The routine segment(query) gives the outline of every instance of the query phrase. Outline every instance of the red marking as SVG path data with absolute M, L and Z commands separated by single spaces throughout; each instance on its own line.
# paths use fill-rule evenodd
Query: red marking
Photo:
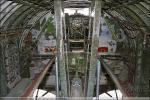
M 98 50 L 98 52 L 103 52 L 101 53 L 105 52 L 108 52 L 108 47 L 99 47 Z
M 48 52 L 49 51 L 48 48 L 45 48 L 45 52 Z

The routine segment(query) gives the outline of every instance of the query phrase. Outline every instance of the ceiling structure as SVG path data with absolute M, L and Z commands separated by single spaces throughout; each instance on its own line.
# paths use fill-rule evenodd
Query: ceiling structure
M 128 77 L 132 76 L 133 73 L 136 73 L 136 75 L 128 81 L 132 81 L 134 80 L 134 84 L 131 83 L 131 85 L 136 85 L 137 86 L 143 84 L 144 84 L 148 85 L 148 81 L 144 83 L 140 83 L 141 77 L 144 80 L 148 80 L 149 75 L 149 69 L 147 68 L 149 64 L 147 60 L 149 57 L 150 41 L 150 1 L 148 0 L 102 0 L 102 4 L 101 2 L 102 8 L 102 15 L 105 19 L 111 32 L 112 32 L 113 36 L 117 42 L 122 41 L 119 34 L 117 33 L 122 33 L 122 30 L 126 36 L 122 43 L 124 44 L 122 46 L 121 42 L 118 47 L 119 47 L 118 52 L 122 55 L 124 62 L 126 62 L 129 67 L 130 72 Z M 42 35 L 42 33 L 47 27 L 47 21 L 43 22 L 45 24 L 40 25 L 41 18 L 42 19 L 47 17 L 46 16 L 50 15 L 54 17 L 55 16 L 54 1 L 55 0 L 1 0 L 0 3 L 0 39 L 8 35 L 8 36 L 17 31 L 17 34 L 19 34 L 19 46 L 23 52 L 22 46 L 23 48 L 27 45 L 23 42 L 27 40 L 28 33 L 33 29 L 37 29 L 37 28 L 39 24 L 41 28 L 38 28 L 38 29 Z M 92 13 L 94 9 L 95 5 L 95 1 L 93 0 L 64 0 L 62 4 L 64 8 L 75 8 L 79 9 L 84 8 L 90 8 Z M 134 93 L 127 93 L 129 97 L 130 96 L 135 95 L 139 96 L 143 95 L 146 96 L 143 91 L 141 95 L 140 94 L 140 92 L 135 90 Z M 140 64 L 139 64 L 142 59 L 142 62 L 144 58 L 146 64 L 142 63 L 145 68 L 142 69 Z M 40 40 L 39 39 L 41 35 L 40 34 L 36 40 Z M 122 85 L 125 87 L 129 87 L 124 84 Z M 142 57 L 141 52 L 144 52 Z M 53 34 L 54 36 L 57 34 Z M 137 87 L 140 88 L 142 87 Z
M 40 17 L 38 14 L 43 13 L 48 14 L 45 12 L 51 12 L 53 15 L 54 11 L 54 1 L 52 0 L 33 0 L 35 1 L 29 0 L 1 0 L 1 27 L 6 27 L 4 29 L 22 26 L 27 26 L 27 21 L 31 21 L 28 19 L 32 19 L 37 16 Z M 116 16 L 115 13 L 119 15 L 119 17 L 121 16 L 125 18 L 126 19 L 130 19 L 127 17 L 132 16 L 130 17 L 134 17 L 138 20 L 131 20 L 134 22 L 130 22 L 139 25 L 140 29 L 141 28 L 149 29 L 149 5 L 150 1 L 148 0 L 122 0 L 115 2 L 117 1 L 111 0 L 103 0 L 103 8 L 102 8 L 104 13 L 112 12 L 116 12 L 110 15 Z M 65 0 L 64 3 L 65 6 L 63 7 L 72 8 L 88 8 L 91 4 L 92 6 L 93 2 L 89 0 Z M 13 21 L 17 18 L 17 20 Z M 42 14 L 41 16 L 43 16 Z M 23 19 L 25 20 L 22 20 Z

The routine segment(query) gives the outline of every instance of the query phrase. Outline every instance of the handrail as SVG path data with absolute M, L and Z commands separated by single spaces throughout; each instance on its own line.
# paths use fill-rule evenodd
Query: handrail
M 55 57 L 53 57 L 53 58 L 49 60 L 49 61 L 46 65 L 43 71 L 34 78 L 31 84 L 25 92 L 21 97 L 31 97 L 36 89 L 37 89 L 40 84 L 45 76 L 49 69 L 55 61 Z
M 100 59 L 101 63 L 106 71 L 107 71 L 109 75 L 114 82 L 115 84 L 122 93 L 124 97 L 128 97 L 127 93 L 125 92 L 120 83 L 116 76 L 115 76 L 109 67 L 103 59 Z

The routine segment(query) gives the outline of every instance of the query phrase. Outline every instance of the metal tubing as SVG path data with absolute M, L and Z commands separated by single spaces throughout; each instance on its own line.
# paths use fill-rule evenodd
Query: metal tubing
M 65 53 L 66 59 L 65 57 L 66 67 L 67 74 L 68 88 L 68 97 L 70 94 L 70 83 L 69 72 L 68 59 L 68 49 L 67 45 L 69 44 L 65 43 L 64 47 L 65 45 Z M 63 16 L 64 14 L 63 18 L 64 32 L 65 38 L 65 42 L 67 39 L 67 35 L 66 28 L 66 24 L 64 12 L 63 11 Z
M 90 65 L 89 75 L 88 84 L 87 97 L 93 97 L 94 89 L 94 85 L 95 85 L 94 83 L 96 70 L 97 62 L 97 52 L 99 40 L 100 23 L 101 11 L 101 0 L 95 0 L 95 13 L 93 25 L 93 29 L 92 40 L 91 52 Z
M 36 100 L 38 99 L 38 96 L 39 90 L 38 88 L 36 95 Z
M 116 89 L 115 88 L 116 100 L 119 100 Z
M 96 89 L 96 99 L 99 100 L 99 91 L 100 79 L 101 66 L 101 63 L 98 59 L 97 62 L 98 60 L 97 64 L 98 62 L 97 67 L 97 75 L 96 86 L 97 84 Z
M 86 80 L 87 82 L 87 74 L 88 68 L 89 56 L 89 52 L 90 44 L 88 44 L 87 53 L 86 66 L 85 70 L 85 74 L 84 87 L 84 94 L 86 97 L 86 91 L 87 91 L 86 87 L 87 83 Z M 91 17 L 92 19 L 91 14 L 91 8 L 89 8 L 89 27 L 88 40 L 90 40 L 91 36 L 90 38 L 91 34 Z
M 56 82 L 56 97 L 59 97 L 59 75 L 58 62 L 57 64 L 58 61 L 56 56 L 55 61 L 55 76 L 56 80 L 55 78 Z
M 68 87 L 68 97 L 70 94 L 70 84 L 69 71 L 68 60 L 69 62 L 68 58 L 68 54 L 67 43 L 65 43 L 65 50 L 66 62 L 66 67 L 67 75 Z

